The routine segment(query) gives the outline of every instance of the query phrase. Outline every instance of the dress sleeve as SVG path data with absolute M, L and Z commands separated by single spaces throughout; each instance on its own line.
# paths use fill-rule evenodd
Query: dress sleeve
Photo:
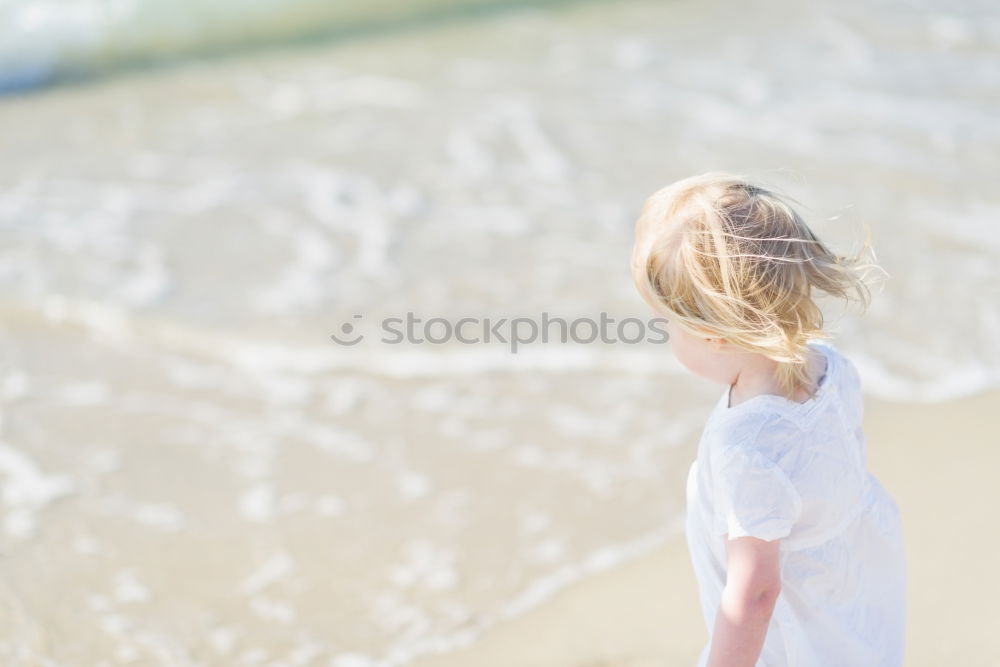
M 729 539 L 746 536 L 751 536 L 767 541 L 771 541 L 788 536 L 802 509 L 801 498 L 793 483 L 779 466 L 755 450 L 741 447 L 729 447 L 718 456 L 714 477 L 714 526 L 717 534 L 729 533 Z

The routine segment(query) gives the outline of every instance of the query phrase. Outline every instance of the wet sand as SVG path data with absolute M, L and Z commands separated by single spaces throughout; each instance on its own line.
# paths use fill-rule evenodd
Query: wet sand
M 999 467 L 1000 391 L 933 405 L 894 403 L 868 400 L 865 423 L 869 446 L 869 467 L 901 506 L 908 567 L 907 667 L 950 665 L 979 666 L 993 665 L 1000 652 L 1000 605 L 1000 583 L 988 574 L 994 570 L 998 538 L 994 526 L 996 508 L 1000 506 L 1000 488 L 994 482 Z M 693 665 L 707 636 L 698 606 L 695 579 L 682 538 L 643 558 L 570 587 L 527 615 L 487 633 L 470 649 L 418 661 L 418 667 L 509 667 L 638 667 Z

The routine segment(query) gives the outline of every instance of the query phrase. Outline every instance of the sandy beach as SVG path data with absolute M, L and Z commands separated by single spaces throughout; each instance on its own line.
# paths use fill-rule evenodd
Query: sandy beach
M 995 479 L 1000 460 L 997 438 L 1000 433 L 1000 391 L 932 405 L 907 404 L 868 400 L 865 423 L 869 446 L 869 467 L 901 506 L 908 561 L 908 608 L 906 666 L 917 667 L 956 665 L 971 667 L 996 665 L 1000 650 L 1000 609 L 995 602 L 1000 595 L 1000 582 L 982 577 L 994 568 L 998 537 L 992 527 L 1000 495 Z M 648 556 L 564 590 L 547 603 L 512 623 L 493 629 L 470 649 L 419 661 L 419 667 L 600 667 L 669 667 L 694 664 L 707 634 L 699 611 L 694 576 L 683 537 Z

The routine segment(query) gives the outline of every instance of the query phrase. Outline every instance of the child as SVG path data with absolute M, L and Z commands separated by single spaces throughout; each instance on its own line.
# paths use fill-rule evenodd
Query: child
M 846 299 L 855 294 L 866 307 L 871 299 L 864 277 L 875 265 L 831 253 L 784 200 L 740 177 L 711 172 L 674 183 L 649 197 L 637 222 L 632 268 L 636 285 L 646 301 L 665 318 L 674 356 L 691 372 L 727 386 L 708 419 L 687 478 L 686 536 L 710 639 L 701 652 L 697 667 L 897 667 L 902 664 L 905 620 L 905 563 L 898 506 L 866 468 L 866 440 L 861 428 L 863 402 L 857 368 L 825 339 L 822 314 L 813 300 L 815 290 Z

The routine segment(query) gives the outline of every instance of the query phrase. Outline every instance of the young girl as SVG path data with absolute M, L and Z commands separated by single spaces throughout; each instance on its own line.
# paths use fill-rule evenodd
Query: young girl
M 789 205 L 776 195 L 735 175 L 711 173 L 676 182 L 649 197 L 637 223 L 632 265 L 635 284 L 646 301 L 665 318 L 674 356 L 691 372 L 726 386 L 710 415 L 688 474 L 686 536 L 710 639 L 701 652 L 697 667 L 897 667 L 902 664 L 905 620 L 905 563 L 898 506 L 866 468 L 866 440 L 861 428 L 863 402 L 857 369 L 826 339 L 821 312 L 813 300 L 816 291 L 869 304 L 866 271 L 876 266 L 831 253 Z

